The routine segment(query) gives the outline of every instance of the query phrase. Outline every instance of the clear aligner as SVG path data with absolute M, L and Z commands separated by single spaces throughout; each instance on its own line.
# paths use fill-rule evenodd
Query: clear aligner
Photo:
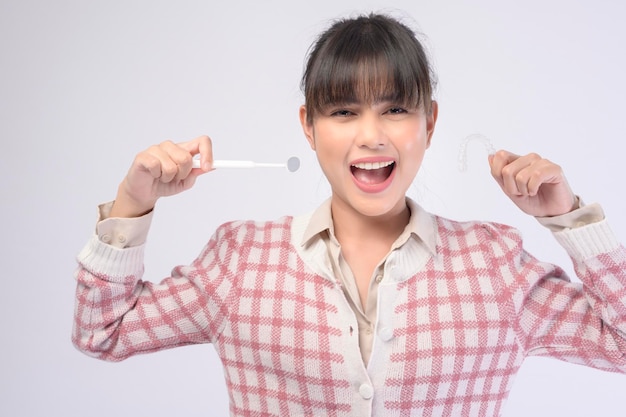
M 493 155 L 496 151 L 491 142 L 488 138 L 481 134 L 472 134 L 463 139 L 461 143 L 459 151 L 458 166 L 459 171 L 464 172 L 467 170 L 467 146 L 469 142 L 475 140 L 479 141 L 483 144 L 485 149 L 489 155 Z

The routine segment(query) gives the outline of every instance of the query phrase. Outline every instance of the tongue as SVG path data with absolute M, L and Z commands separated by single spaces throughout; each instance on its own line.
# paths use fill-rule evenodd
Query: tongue
M 378 169 L 367 170 L 354 167 L 352 169 L 353 174 L 356 179 L 360 182 L 368 184 L 376 184 L 384 182 L 389 176 L 392 169 L 392 165 L 387 167 Z

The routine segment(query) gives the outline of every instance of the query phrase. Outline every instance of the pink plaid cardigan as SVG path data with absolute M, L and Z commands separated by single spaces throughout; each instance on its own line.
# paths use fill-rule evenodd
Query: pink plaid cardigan
M 309 217 L 287 217 L 271 223 L 235 222 L 221 226 L 192 265 L 174 268 L 172 276 L 157 284 L 140 280 L 143 270 L 143 247 L 119 249 L 103 244 L 95 236 L 78 256 L 77 289 L 73 342 L 81 351 L 102 359 L 116 361 L 136 354 L 195 343 L 213 342 L 224 366 L 232 416 L 498 416 L 525 355 L 543 355 L 611 371 L 626 372 L 626 251 L 616 240 L 605 221 L 554 234 L 572 258 L 577 273 L 585 285 L 572 284 L 559 268 L 536 260 L 523 250 L 518 231 L 493 223 L 457 222 L 431 215 L 438 235 L 436 254 L 407 245 L 389 255 L 378 295 L 379 308 L 371 359 L 366 369 L 359 354 L 357 321 L 329 265 L 324 244 L 318 240 L 305 249 L 300 239 Z

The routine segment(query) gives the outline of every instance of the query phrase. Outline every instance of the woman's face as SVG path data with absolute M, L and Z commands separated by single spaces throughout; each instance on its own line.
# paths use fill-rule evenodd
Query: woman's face
M 430 113 L 426 114 L 422 108 L 408 109 L 387 100 L 373 103 L 358 102 L 333 105 L 314 115 L 312 124 L 307 122 L 305 105 L 300 108 L 300 118 L 304 132 L 312 148 L 316 152 L 319 163 L 332 188 L 332 203 L 333 211 L 341 210 L 353 214 L 376 217 L 399 213 L 406 208 L 405 196 L 421 165 L 426 150 L 429 146 L 437 118 L 437 103 L 433 101 Z

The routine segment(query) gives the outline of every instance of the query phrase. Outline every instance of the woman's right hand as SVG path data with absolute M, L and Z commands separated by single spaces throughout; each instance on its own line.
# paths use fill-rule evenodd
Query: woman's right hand
M 198 176 L 212 170 L 212 144 L 209 136 L 201 136 L 188 142 L 176 143 L 168 141 L 152 146 L 138 154 L 135 158 L 126 176 L 118 188 L 118 193 L 109 217 L 138 217 L 152 210 L 160 197 L 174 195 L 191 188 Z M 192 168 L 193 155 L 200 154 L 201 169 Z

